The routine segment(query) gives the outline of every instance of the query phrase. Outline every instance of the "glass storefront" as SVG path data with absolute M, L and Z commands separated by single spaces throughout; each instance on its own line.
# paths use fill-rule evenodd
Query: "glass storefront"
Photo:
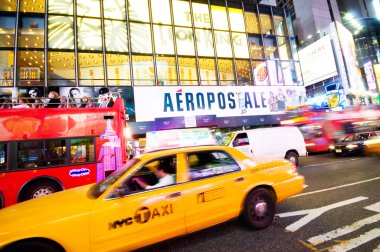
M 43 86 L 47 87 L 70 86 L 92 87 L 113 86 L 152 86 L 199 85 L 210 86 L 243 85 L 303 85 L 298 71 L 299 65 L 289 14 L 283 9 L 275 7 L 245 3 L 222 1 L 211 1 L 153 0 L 91 0 L 86 1 L 60 0 L 35 0 L 30 2 L 18 0 L 6 0 L 0 6 L 0 86 Z M 270 77 L 265 79 L 263 74 Z

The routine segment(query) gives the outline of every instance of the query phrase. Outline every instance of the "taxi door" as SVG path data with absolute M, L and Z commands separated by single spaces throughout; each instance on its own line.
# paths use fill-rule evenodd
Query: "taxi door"
M 92 251 L 128 251 L 179 235 L 185 234 L 183 199 L 182 193 L 178 189 L 177 184 L 165 187 L 139 192 L 125 196 L 121 198 L 107 199 L 101 199 L 97 200 L 94 206 L 92 215 L 90 217 L 90 238 L 92 246 Z
M 189 181 L 183 192 L 185 205 L 185 216 L 186 232 L 192 232 L 237 217 L 240 211 L 240 207 L 244 197 L 244 189 L 247 185 L 244 177 L 240 171 L 239 165 L 226 153 L 222 151 L 204 151 L 200 153 L 188 153 L 188 167 Z M 213 156 L 214 160 L 208 161 L 208 165 L 204 162 L 207 155 Z

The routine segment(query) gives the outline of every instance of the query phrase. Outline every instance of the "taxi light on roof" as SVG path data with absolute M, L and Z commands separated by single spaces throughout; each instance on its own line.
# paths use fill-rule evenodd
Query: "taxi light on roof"
M 146 143 L 145 152 L 150 152 L 158 150 L 167 149 L 186 147 L 205 145 L 216 145 L 216 140 L 214 136 L 211 131 L 207 128 L 193 128 L 189 129 L 177 129 L 157 131 L 153 131 L 147 132 L 146 137 Z
M 298 118 L 288 119 L 290 120 L 285 120 L 280 122 L 281 125 L 288 125 L 296 123 L 303 122 L 308 120 L 308 117 L 296 117 Z

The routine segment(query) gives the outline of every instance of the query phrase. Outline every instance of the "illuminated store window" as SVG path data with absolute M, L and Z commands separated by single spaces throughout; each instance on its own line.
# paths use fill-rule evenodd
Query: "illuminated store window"
M 151 35 L 150 28 L 149 24 L 130 23 L 131 42 L 132 44 L 132 52 L 139 53 L 152 53 L 151 39 Z
M 198 54 L 198 56 L 214 56 L 214 50 L 212 36 L 211 30 L 197 29 L 195 31 L 196 35 Z
M 134 85 L 154 85 L 154 72 L 153 57 L 151 56 L 142 56 L 134 55 L 132 56 L 134 83 Z
M 262 59 L 264 58 L 263 45 L 261 37 L 261 35 L 249 35 L 250 54 L 252 59 Z
M 0 86 L 12 86 L 13 84 L 13 68 L 14 56 L 14 52 L 10 50 L 0 50 Z
M 149 14 L 148 0 L 128 0 L 129 5 L 129 9 L 128 11 L 129 15 L 129 19 L 133 21 L 149 22 L 150 21 Z
M 75 57 L 74 52 L 70 52 L 50 51 L 48 54 L 48 86 L 75 86 Z
M 276 37 L 274 36 L 268 36 L 264 38 L 264 45 L 265 57 L 268 59 L 275 59 L 279 58 L 278 52 L 277 50 L 277 46 Z
M 232 52 L 230 34 L 229 32 L 215 31 L 214 33 L 215 37 L 215 41 L 217 53 L 218 57 L 221 57 L 232 58 Z
M 271 35 L 269 34 L 274 34 L 272 22 L 271 18 L 269 12 L 270 14 L 270 9 L 268 8 L 263 8 L 264 13 L 261 13 L 260 14 L 260 19 L 262 31 L 262 34 Z M 266 11 L 268 14 L 265 13 Z
M 19 32 L 18 43 L 18 47 L 29 48 L 44 48 L 44 18 L 38 17 L 23 16 L 21 19 Z
M 247 60 L 236 60 L 236 69 L 237 73 L 238 81 L 237 85 L 241 86 L 242 85 L 251 85 L 252 83 L 252 81 L 250 69 L 250 62 Z
M 220 85 L 235 85 L 236 82 L 234 72 L 233 62 L 232 60 L 224 59 L 218 59 L 218 65 L 220 80 Z
M 105 31 L 105 35 L 106 51 L 128 52 L 128 38 L 127 33 L 126 22 L 124 21 L 104 20 Z
M 17 62 L 18 62 L 17 70 L 19 77 L 19 83 L 16 84 L 19 86 L 37 86 L 44 85 L 44 52 L 35 50 L 18 50 Z
M 45 1 L 43 0 L 35 0 L 33 1 L 20 1 L 20 12 L 29 13 L 45 13 Z
M 74 4 L 73 6 L 73 1 L 69 0 L 70 1 L 54 0 L 48 0 L 48 12 L 51 13 L 58 14 L 62 14 L 73 15 L 73 10 Z
M 271 85 L 284 85 L 284 80 L 281 66 L 280 61 L 276 60 L 267 60 L 266 62 L 267 66 L 270 84 Z
M 176 66 L 175 61 L 175 57 L 156 56 L 156 60 L 157 72 L 157 76 L 158 80 L 157 81 L 157 85 L 163 85 L 161 86 L 172 85 L 178 85 L 177 74 Z
M 179 55 L 186 55 L 193 56 L 195 55 L 194 42 L 194 38 L 192 29 L 189 28 L 177 27 L 176 26 L 175 31 L 177 46 L 177 51 Z
M 211 28 L 210 15 L 209 16 L 208 6 L 207 4 L 193 3 L 192 4 L 193 10 L 194 26 L 198 28 Z
M 129 55 L 127 54 L 106 54 L 107 69 L 108 85 L 111 86 L 131 86 L 130 65 Z
M 269 81 L 268 72 L 267 66 L 265 61 L 252 61 L 252 65 L 254 78 L 254 85 L 259 86 L 267 86 L 269 85 Z
M 243 11 L 240 9 L 232 8 L 228 8 L 230 20 L 231 27 L 231 31 L 245 32 L 246 31 L 244 22 Z
M 178 58 L 179 72 L 181 85 L 198 85 L 198 78 L 195 58 L 191 57 L 180 57 Z
M 282 72 L 284 80 L 284 84 L 287 85 L 297 85 L 297 78 L 294 64 L 290 61 L 282 61 L 281 64 Z
M 233 46 L 236 58 L 243 58 L 248 59 L 249 57 L 249 50 L 248 50 L 246 34 L 244 33 L 232 33 L 232 38 Z
M 292 54 L 292 58 L 295 60 L 296 60 L 300 59 L 298 58 L 297 45 L 296 39 L 293 37 L 291 37 L 290 40 L 290 46 Z
M 0 5 L 0 11 L 5 11 L 14 12 L 16 11 L 17 1 L 18 0 L 8 0 L 6 1 L 2 1 Z
M 100 17 L 100 0 L 87 0 L 85 1 L 77 1 L 77 14 L 78 16 L 93 17 Z
M 125 0 L 108 0 L 103 2 L 104 16 L 104 18 L 115 19 L 122 20 L 126 20 Z
M 15 24 L 16 18 L 12 16 L 4 16 L 0 15 L 0 48 L 7 47 L 14 47 L 15 31 Z
M 48 22 L 48 47 L 56 49 L 74 49 L 74 39 L 73 18 L 71 17 L 63 16 L 49 15 Z
M 83 50 L 100 50 L 102 49 L 101 28 L 101 23 L 100 19 L 80 18 L 77 19 L 78 33 L 78 49 Z
M 155 46 L 155 50 L 157 54 L 169 54 L 173 55 L 174 53 L 173 37 L 172 28 L 171 26 L 155 25 L 154 24 L 153 32 L 154 30 Z
M 246 12 L 245 14 L 245 18 L 247 26 L 247 32 L 249 33 L 260 34 L 260 28 L 258 18 L 256 13 Z
M 289 43 L 288 39 L 284 37 L 279 37 L 277 38 L 278 42 L 278 48 L 279 56 L 280 60 L 285 60 L 292 59 L 292 54 Z
M 228 29 L 228 21 L 227 17 L 226 8 L 221 6 L 211 6 L 212 17 L 213 21 L 213 25 L 214 29 L 219 30 L 223 30 L 227 31 Z
M 214 58 L 210 59 L 204 58 L 199 58 L 199 63 L 200 71 L 201 85 L 216 85 L 218 84 L 215 65 L 215 60 Z
M 103 59 L 103 55 L 100 53 L 78 53 L 79 75 L 79 85 L 82 86 L 104 86 L 104 80 Z
M 285 20 L 284 13 L 282 9 L 273 8 L 273 12 L 274 16 L 273 18 L 274 20 L 274 24 L 275 34 L 281 36 L 286 36 L 288 35 L 287 30 L 287 26 Z
M 166 24 L 171 24 L 171 20 L 170 7 L 169 0 L 151 0 L 152 13 L 153 23 Z
M 175 25 L 182 26 L 192 26 L 191 17 L 190 6 L 188 1 L 173 0 L 172 2 L 173 6 L 174 21 Z
M 289 36 L 293 37 L 295 36 L 292 24 L 292 20 L 290 15 L 287 11 L 286 18 L 286 19 L 288 34 Z

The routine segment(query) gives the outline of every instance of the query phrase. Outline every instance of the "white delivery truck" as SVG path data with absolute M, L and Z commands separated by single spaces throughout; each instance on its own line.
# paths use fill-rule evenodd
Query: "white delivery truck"
M 254 157 L 283 158 L 287 159 L 297 165 L 299 164 L 299 156 L 307 156 L 307 152 L 305 146 L 304 137 L 297 127 L 291 126 L 287 126 L 285 127 L 274 127 L 251 129 L 247 130 L 230 132 L 223 135 L 222 139 L 219 142 L 219 144 L 236 148 L 248 155 Z

